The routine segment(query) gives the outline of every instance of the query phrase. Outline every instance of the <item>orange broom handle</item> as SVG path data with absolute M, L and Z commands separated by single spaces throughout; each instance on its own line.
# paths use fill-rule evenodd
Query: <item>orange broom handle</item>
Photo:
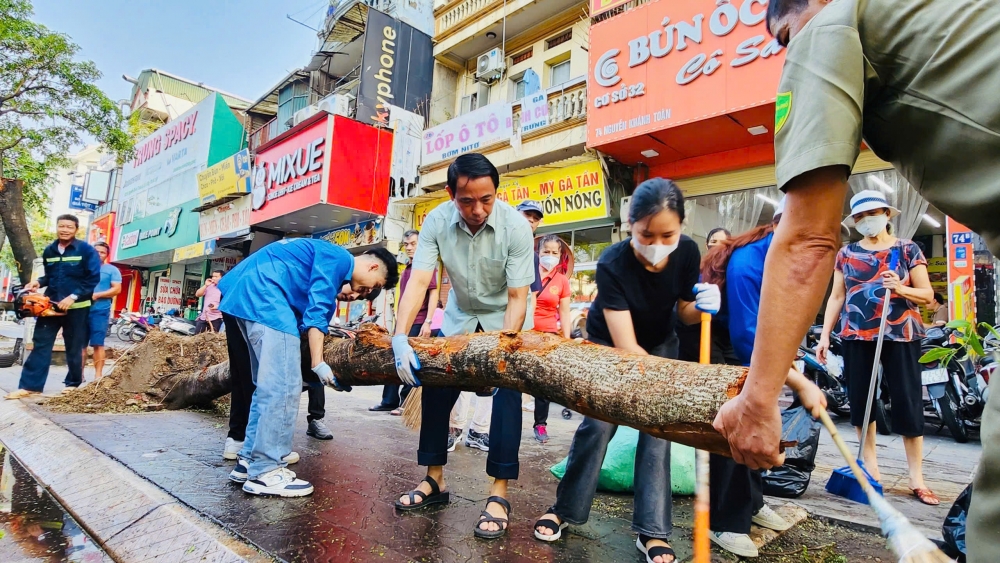
M 711 555 L 709 535 L 710 519 L 709 472 L 709 454 L 701 450 L 696 450 L 696 487 L 694 530 L 694 563 L 710 563 Z M 711 314 L 703 312 L 701 315 L 700 364 L 709 364 L 711 359 Z

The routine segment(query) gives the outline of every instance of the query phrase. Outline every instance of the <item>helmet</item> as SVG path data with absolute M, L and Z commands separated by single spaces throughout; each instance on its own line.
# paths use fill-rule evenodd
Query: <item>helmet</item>
M 64 314 L 54 309 L 49 298 L 43 294 L 37 293 L 29 293 L 25 292 L 17 295 L 15 299 L 15 313 L 18 318 L 51 316 Z

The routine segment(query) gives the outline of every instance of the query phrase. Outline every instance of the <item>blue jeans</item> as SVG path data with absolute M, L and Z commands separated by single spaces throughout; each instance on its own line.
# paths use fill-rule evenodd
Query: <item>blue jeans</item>
M 300 335 L 290 335 L 249 320 L 237 318 L 237 323 L 250 351 L 251 376 L 256 388 L 253 393 L 244 444 L 238 455 L 249 463 L 248 475 L 251 480 L 265 473 L 287 465 L 282 458 L 290 453 L 302 386 L 300 342 Z
M 90 307 L 69 310 L 65 316 L 41 317 L 37 319 L 33 337 L 33 348 L 24 364 L 19 384 L 19 389 L 42 392 L 47 378 L 52 358 L 52 350 L 59 329 L 63 329 L 63 335 L 68 372 L 64 381 L 65 387 L 79 387 L 83 380 L 83 369 L 82 354 L 87 341 Z

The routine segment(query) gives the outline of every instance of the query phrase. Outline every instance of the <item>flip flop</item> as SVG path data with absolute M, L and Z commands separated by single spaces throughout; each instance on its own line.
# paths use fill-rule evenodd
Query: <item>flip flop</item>
M 641 534 L 637 537 L 636 544 L 637 549 L 646 556 L 647 563 L 656 563 L 653 558 L 657 557 L 670 556 L 673 558 L 667 563 L 675 563 L 677 560 L 676 555 L 672 547 L 656 546 L 647 549 L 645 544 L 656 538 L 652 538 Z
M 400 416 L 403 414 L 403 410 L 402 406 L 397 408 L 390 411 L 390 415 L 395 416 Z
M 932 506 L 936 506 L 940 504 L 939 498 L 928 488 L 920 488 L 918 489 L 911 489 L 914 495 L 924 504 Z
M 544 518 L 537 520 L 534 526 L 534 536 L 539 540 L 547 542 L 553 542 L 558 540 L 561 538 L 562 530 L 568 527 L 569 524 L 565 522 L 559 523 L 551 518 Z M 543 533 L 538 530 L 539 527 L 543 527 L 552 530 L 556 530 L 554 534 L 548 535 Z M 546 512 L 549 514 L 556 514 L 551 508 Z
M 450 491 L 440 491 L 437 481 L 428 475 L 421 481 L 429 483 L 431 490 L 430 496 L 417 488 L 405 494 L 409 497 L 410 504 L 404 504 L 397 500 L 395 502 L 395 507 L 401 511 L 410 511 L 420 509 L 429 505 L 440 504 L 445 504 L 450 502 Z
M 21 399 L 26 398 L 32 396 L 39 395 L 42 393 L 23 389 L 19 389 L 12 392 L 5 396 L 5 399 L 10 400 Z
M 475 525 L 474 532 L 474 536 L 484 539 L 498 539 L 506 534 L 509 524 L 509 520 L 505 517 L 496 517 L 484 510 Z M 508 518 L 511 513 L 511 504 L 505 499 L 498 496 L 490 496 L 487 500 L 487 508 L 490 503 L 499 504 L 505 511 Z M 494 531 L 480 529 L 480 526 L 484 522 L 488 523 L 490 522 L 497 523 L 501 529 Z

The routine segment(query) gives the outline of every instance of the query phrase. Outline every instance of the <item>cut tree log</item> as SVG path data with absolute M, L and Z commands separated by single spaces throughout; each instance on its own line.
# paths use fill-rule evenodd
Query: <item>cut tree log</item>
M 491 387 L 507 388 L 546 398 L 590 417 L 635 428 L 654 436 L 724 455 L 730 456 L 729 444 L 711 425 L 722 403 L 739 394 L 746 378 L 747 368 L 721 365 L 704 365 L 635 354 L 595 344 L 572 341 L 554 335 L 532 332 L 491 332 L 440 338 L 409 338 L 410 343 L 422 363 L 418 376 L 425 386 L 452 387 L 473 391 Z M 389 334 L 379 327 L 365 325 L 354 340 L 326 339 L 324 358 L 342 383 L 349 385 L 399 384 Z

